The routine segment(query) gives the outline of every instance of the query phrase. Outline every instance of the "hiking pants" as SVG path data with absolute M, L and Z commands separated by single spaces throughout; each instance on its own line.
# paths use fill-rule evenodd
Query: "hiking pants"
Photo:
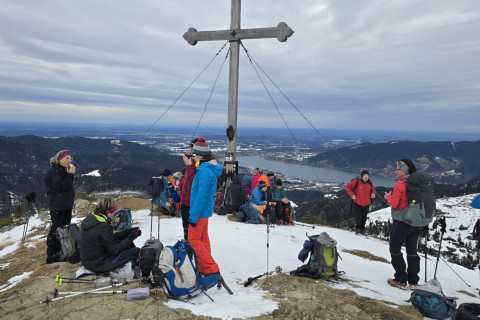
M 417 246 L 419 237 L 420 229 L 419 227 L 413 227 L 401 221 L 393 220 L 390 237 L 390 252 L 392 260 L 392 265 L 395 271 L 394 277 L 396 281 L 403 283 L 407 283 L 415 285 L 418 284 L 419 278 L 418 274 L 420 270 L 420 258 L 417 253 Z M 408 269 L 401 250 L 403 243 L 405 243 L 407 257 Z
M 354 227 L 362 233 L 365 229 L 366 220 L 369 209 L 369 205 L 365 206 L 361 206 L 354 202 L 353 204 L 354 208 L 355 215 L 356 221 L 356 227 Z
M 199 218 L 195 227 L 190 226 L 189 229 L 188 240 L 196 252 L 198 258 L 199 268 L 199 272 L 205 274 L 211 274 L 219 272 L 219 268 L 211 254 L 211 250 L 208 232 L 208 218 Z
M 184 239 L 188 241 L 188 234 L 189 224 L 188 220 L 190 215 L 189 210 L 190 210 L 190 206 L 187 206 L 183 204 L 181 204 L 180 208 L 181 212 L 182 222 L 184 235 Z
M 102 274 L 120 267 L 128 262 L 136 259 L 140 251 L 140 248 L 135 247 L 122 251 L 118 256 L 112 256 L 106 259 L 104 263 L 92 270 L 90 270 L 96 273 Z
M 250 202 L 250 210 L 251 216 L 248 217 L 248 221 L 252 221 L 254 223 L 265 223 L 266 221 L 266 220 L 261 213 L 259 205 L 258 205 L 254 203 Z
M 51 223 L 51 227 L 47 236 L 46 244 L 47 246 L 47 263 L 56 262 L 58 261 L 58 257 L 61 247 L 60 243 L 56 236 L 56 230 L 60 227 L 67 225 L 70 225 L 72 216 L 72 210 L 63 210 L 59 211 L 50 211 Z
M 288 222 L 289 223 L 290 222 L 290 218 L 287 213 L 287 209 L 290 205 L 290 203 L 286 204 L 284 202 L 280 201 L 278 202 L 276 202 L 275 209 L 276 219 L 274 222 L 278 221 L 276 220 L 281 220 L 286 223 Z

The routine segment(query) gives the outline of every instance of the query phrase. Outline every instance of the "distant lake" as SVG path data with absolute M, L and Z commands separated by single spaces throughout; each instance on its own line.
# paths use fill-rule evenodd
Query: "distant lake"
M 313 180 L 327 182 L 344 183 L 348 183 L 355 177 L 360 175 L 360 172 L 356 173 L 348 172 L 325 168 L 321 168 L 303 165 L 293 164 L 267 160 L 259 156 L 239 156 L 237 159 L 240 167 L 249 167 L 247 166 L 257 167 L 270 170 L 284 174 L 288 178 L 295 178 L 305 180 Z M 393 187 L 395 180 L 385 178 L 380 176 L 370 175 L 370 177 L 376 186 Z

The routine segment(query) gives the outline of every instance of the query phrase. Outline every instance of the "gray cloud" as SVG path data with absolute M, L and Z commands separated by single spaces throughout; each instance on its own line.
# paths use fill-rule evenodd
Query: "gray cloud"
M 480 98 L 480 38 L 476 35 L 480 27 L 480 3 L 474 0 L 457 2 L 445 0 L 375 0 L 357 1 L 349 0 L 261 1 L 243 0 L 241 27 L 247 28 L 276 26 L 282 20 L 296 32 L 285 44 L 273 39 L 245 40 L 244 45 L 255 60 L 314 125 L 319 128 L 382 129 L 480 132 L 478 111 Z M 223 42 L 204 42 L 192 47 L 181 37 L 190 26 L 200 30 L 229 29 L 230 1 L 146 1 L 136 2 L 124 0 L 92 1 L 24 1 L 4 0 L 0 13 L 0 120 L 46 120 L 55 115 L 65 121 L 90 121 L 132 122 L 150 124 L 167 109 L 222 47 Z M 281 126 L 283 123 L 250 62 L 242 50 L 240 58 L 239 125 Z M 202 112 L 227 51 L 228 45 L 194 85 L 160 122 L 171 123 L 172 119 L 195 125 Z M 218 124 L 226 121 L 228 69 L 227 60 L 208 105 L 204 124 Z M 258 69 L 265 84 L 292 127 L 308 125 Z

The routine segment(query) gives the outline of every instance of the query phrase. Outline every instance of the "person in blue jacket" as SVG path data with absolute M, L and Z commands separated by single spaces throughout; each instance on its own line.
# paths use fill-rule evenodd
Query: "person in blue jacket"
M 253 189 L 250 200 L 250 206 L 251 212 L 254 216 L 255 214 L 259 217 L 248 217 L 249 220 L 260 220 L 261 224 L 265 222 L 265 219 L 262 214 L 266 207 L 268 198 L 267 197 L 267 186 L 265 181 L 259 181 L 258 185 Z
M 217 164 L 216 160 L 204 138 L 200 137 L 194 145 L 192 151 L 192 157 L 197 166 L 196 173 L 192 183 L 190 199 L 190 210 L 188 240 L 197 254 L 199 266 L 199 272 L 207 276 L 215 274 L 219 275 L 219 268 L 211 254 L 211 249 L 208 231 L 208 222 L 213 213 L 214 205 L 214 196 L 218 187 L 218 183 L 223 167 Z

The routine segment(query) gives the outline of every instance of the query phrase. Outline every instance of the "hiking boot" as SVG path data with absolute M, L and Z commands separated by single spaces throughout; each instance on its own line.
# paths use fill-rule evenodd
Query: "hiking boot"
M 409 287 L 410 290 L 414 290 L 416 287 L 416 285 L 414 284 L 410 284 Z
M 47 256 L 46 261 L 47 264 L 50 264 L 54 263 L 59 262 L 59 256 L 60 255 L 56 254 L 52 256 Z
M 398 289 L 406 290 L 408 289 L 407 284 L 408 283 L 399 282 L 394 279 L 390 278 L 387 281 L 387 282 L 390 286 L 400 288 Z
M 355 231 L 355 235 L 361 235 L 362 234 L 360 229 L 356 229 Z

